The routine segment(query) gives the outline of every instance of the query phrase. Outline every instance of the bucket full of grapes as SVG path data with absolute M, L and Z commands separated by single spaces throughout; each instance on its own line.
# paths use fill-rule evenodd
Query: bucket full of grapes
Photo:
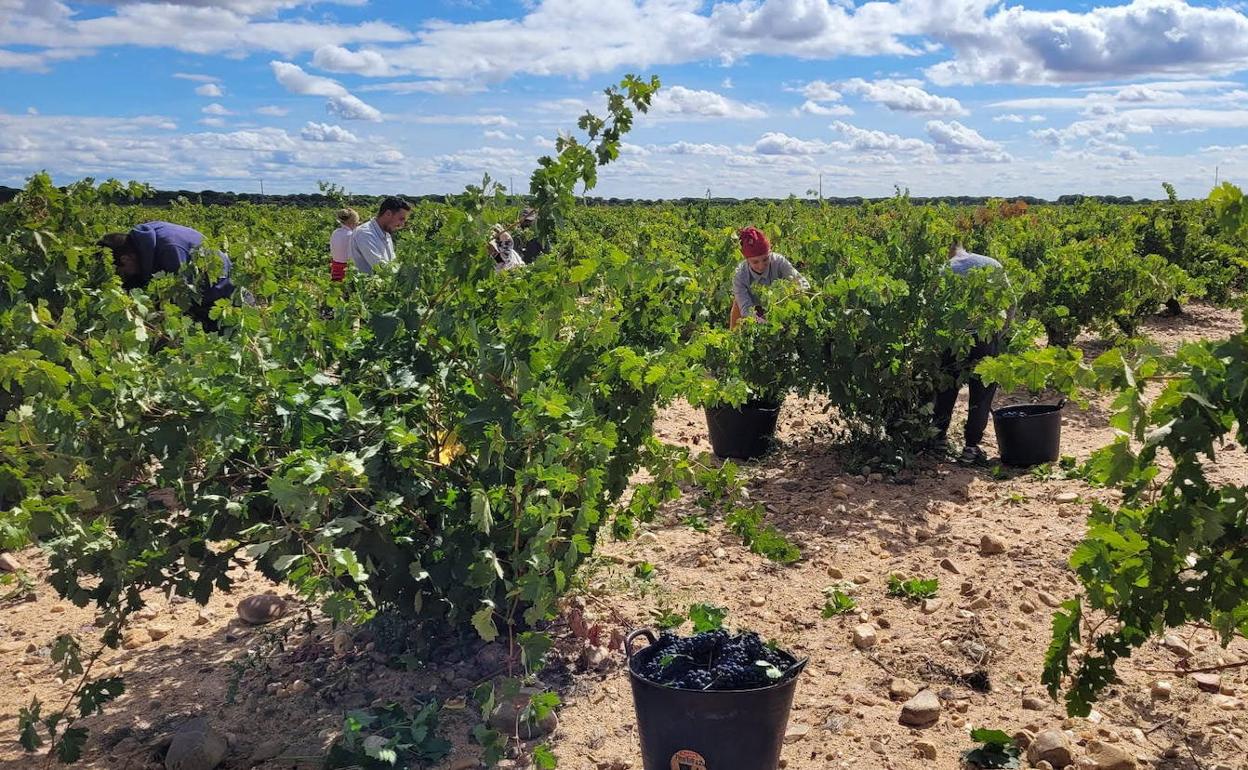
M 645 770 L 776 770 L 798 678 L 807 661 L 767 645 L 752 631 L 733 635 L 720 629 L 682 638 L 667 631 L 656 637 L 650 630 L 634 630 L 626 639 L 626 652 Z M 644 636 L 650 644 L 634 652 L 634 642 Z

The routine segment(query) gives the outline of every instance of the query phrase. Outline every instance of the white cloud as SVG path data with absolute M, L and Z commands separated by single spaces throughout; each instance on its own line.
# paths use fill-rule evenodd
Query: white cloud
M 930 154 L 932 147 L 922 140 L 902 137 L 898 135 L 876 130 L 865 129 L 837 120 L 831 127 L 846 139 L 842 142 L 834 143 L 838 149 L 858 151 L 915 154 Z
M 804 96 L 809 100 L 818 102 L 829 101 L 841 101 L 843 97 L 841 93 L 832 85 L 824 81 L 813 81 L 808 83 L 798 90 Z
M 725 145 L 709 143 L 693 143 L 685 141 L 680 141 L 667 145 L 652 145 L 649 149 L 654 153 L 682 155 L 731 156 L 735 151 L 730 147 Z
M 320 23 L 308 19 L 278 20 L 275 9 L 306 5 L 302 2 L 250 2 L 246 0 L 183 0 L 179 2 L 121 1 L 112 3 L 111 13 L 85 13 L 58 0 L 18 0 L 15 12 L 7 12 L 15 3 L 10 0 L 4 13 L 0 13 L 0 46 L 15 45 L 29 46 L 36 50 L 19 54 L 0 49 L 0 67 L 41 69 L 56 61 L 90 55 L 103 48 L 126 46 L 172 49 L 202 55 L 218 54 L 241 55 L 269 50 L 289 57 L 330 44 L 398 43 L 409 40 L 412 33 L 381 21 L 369 21 L 354 25 Z
M 1162 74 L 1198 74 L 1232 72 L 1248 65 L 1248 16 L 1233 7 L 1202 7 L 1180 0 L 1133 0 L 1129 4 L 1095 8 L 1086 12 L 1028 10 L 1021 6 L 1006 6 L 970 29 L 955 29 L 945 38 L 954 50 L 954 59 L 927 68 L 927 76 L 937 84 L 1001 82 L 1055 83 L 1079 82 Z
M 297 65 L 287 62 L 271 61 L 270 66 L 279 84 L 289 92 L 302 95 L 310 95 L 327 97 L 327 109 L 332 113 L 346 120 L 380 121 L 382 117 L 380 111 L 351 94 L 347 89 L 335 80 L 318 76 L 310 75 Z
M 226 116 L 234 114 L 222 105 L 214 102 L 202 108 L 201 112 L 207 115 L 216 116 Z
M 860 96 L 865 100 L 882 105 L 891 111 L 939 115 L 964 115 L 968 114 L 957 99 L 930 94 L 915 83 L 888 79 L 873 81 L 867 81 L 860 78 L 853 78 L 841 84 L 842 91 Z
M 1005 114 L 992 117 L 992 121 L 997 122 L 1023 123 L 1027 120 L 1024 116 L 1017 114 Z
M 831 148 L 827 143 L 816 141 L 803 140 L 778 132 L 767 132 L 753 146 L 754 152 L 763 155 L 818 155 L 827 153 Z
M 200 96 L 216 98 L 222 97 L 224 93 L 223 89 L 216 83 L 206 83 L 194 89 L 195 93 Z
M 354 143 L 359 141 L 357 137 L 349 131 L 339 126 L 324 123 L 308 122 L 301 131 L 300 135 L 304 140 L 316 142 L 341 143 Z
M 678 85 L 663 88 L 656 94 L 652 102 L 650 114 L 660 118 L 675 119 L 698 119 L 707 118 L 748 120 L 766 117 L 765 110 L 734 100 L 712 91 L 691 89 Z
M 204 118 L 198 121 L 199 124 L 211 127 L 224 127 L 226 123 L 223 118 L 215 117 L 207 117 L 209 118 Z
M 807 100 L 798 110 L 798 112 L 822 117 L 843 116 L 849 116 L 854 114 L 854 110 L 847 105 L 842 104 L 826 105 L 820 103 L 813 100 Z
M 391 74 L 391 69 L 380 52 L 371 50 L 352 51 L 341 46 L 331 44 L 318 48 L 313 55 L 312 65 L 320 69 L 337 73 L 346 73 L 374 77 L 383 77 Z
M 380 111 L 349 93 L 339 96 L 330 96 L 326 105 L 329 112 L 345 120 L 360 120 L 378 122 L 383 119 Z
M 264 105 L 255 110 L 257 114 L 273 117 L 283 117 L 290 113 L 290 109 L 273 105 Z
M 473 114 L 459 115 L 437 114 L 399 116 L 395 119 L 401 122 L 406 122 L 425 125 L 463 125 L 497 127 L 515 127 L 516 123 L 505 115 L 491 114 Z
M 219 82 L 219 78 L 212 76 L 203 74 L 183 73 L 178 72 L 172 75 L 174 78 L 203 83 L 214 83 Z
M 420 81 L 400 81 L 366 85 L 358 89 L 364 92 L 387 92 L 399 94 L 422 93 L 441 95 L 462 95 L 484 91 L 485 87 L 479 84 L 447 80 L 424 80 Z
M 949 155 L 996 162 L 1005 162 L 1013 159 L 1004 150 L 1000 143 L 987 139 L 971 128 L 964 125 L 957 121 L 946 122 L 934 120 L 926 123 L 926 131 L 933 141 L 936 151 L 943 155 Z

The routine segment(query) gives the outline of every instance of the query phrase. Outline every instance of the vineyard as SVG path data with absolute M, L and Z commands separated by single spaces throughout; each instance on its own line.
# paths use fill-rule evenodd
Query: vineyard
M 1230 184 L 1205 199 L 1130 205 L 915 205 L 904 195 L 852 208 L 809 202 L 594 207 L 577 204 L 658 84 L 629 78 L 610 92 L 611 115 L 581 120 L 582 142 L 565 139 L 536 171 L 524 202 L 487 180 L 444 204 L 419 203 L 397 238 L 398 260 L 373 274 L 330 281 L 327 246 L 334 211 L 246 204 L 138 207 L 143 186 L 86 180 L 62 189 L 36 174 L 0 216 L 0 548 L 16 559 L 0 585 L 1 766 L 163 767 L 192 722 L 226 767 L 479 766 L 637 769 L 620 640 L 633 627 L 754 631 L 809 656 L 785 747 L 787 767 L 959 767 L 975 727 L 1004 730 L 1010 742 L 979 749 L 1014 759 L 1055 731 L 1095 767 L 1236 767 L 1248 750 L 1248 516 L 1247 341 L 1238 308 L 1248 273 L 1248 209 Z M 1025 471 L 955 465 L 931 446 L 931 396 L 947 383 L 941 358 L 991 334 L 1005 334 L 1006 350 L 979 370 L 1004 389 L 997 403 L 1070 396 L 1061 462 Z M 191 226 L 231 257 L 236 297 L 212 309 L 220 333 L 205 332 L 192 314 L 196 288 L 174 275 L 126 292 L 97 240 L 153 218 Z M 739 226 L 756 225 L 812 284 L 768 287 L 766 321 L 727 329 Z M 708 456 L 702 407 L 784 399 L 779 448 L 743 467 Z M 521 204 L 536 206 L 548 252 L 528 267 L 497 274 L 484 249 L 494 223 L 515 221 Z M 952 240 L 1004 263 L 1009 285 L 944 269 Z M 939 723 L 922 732 L 896 724 L 899 705 L 924 687 L 939 693 Z M 246 595 L 279 594 L 282 618 L 256 627 L 231 621 Z M 205 258 L 193 269 L 213 277 L 221 265 Z M 364 213 L 376 202 L 343 196 Z

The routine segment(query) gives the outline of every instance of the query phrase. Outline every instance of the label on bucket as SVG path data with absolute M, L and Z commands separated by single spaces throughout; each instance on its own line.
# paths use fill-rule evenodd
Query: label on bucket
M 681 750 L 672 756 L 670 766 L 671 770 L 707 770 L 707 766 L 703 757 L 699 754 L 690 750 Z

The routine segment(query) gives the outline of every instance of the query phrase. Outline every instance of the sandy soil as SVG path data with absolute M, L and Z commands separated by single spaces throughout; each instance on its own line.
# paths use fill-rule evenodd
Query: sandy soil
M 1190 678 L 1173 672 L 1179 658 L 1155 642 L 1119 667 L 1124 681 L 1109 691 L 1090 719 L 1068 719 L 1041 691 L 1039 673 L 1055 602 L 1073 595 L 1077 582 L 1065 564 L 1093 500 L 1112 502 L 1113 493 L 1073 481 L 1017 472 L 996 479 L 990 469 L 972 469 L 937 461 L 897 479 L 863 480 L 828 442 L 827 418 L 817 402 L 789 399 L 782 414 L 781 449 L 746 469 L 751 497 L 765 503 L 771 520 L 801 546 L 806 557 L 794 566 L 778 567 L 751 553 L 716 523 L 703 533 L 678 523 L 693 504 L 678 500 L 664 522 L 630 543 L 602 543 L 599 556 L 582 575 L 583 591 L 570 616 L 555 625 L 560 654 L 547 678 L 564 696 L 558 729 L 547 739 L 564 769 L 642 770 L 628 681 L 620 652 L 587 671 L 583 644 L 569 629 L 582 619 L 614 632 L 649 624 L 653 610 L 707 600 L 729 608 L 728 625 L 752 628 L 811 659 L 798 687 L 783 758 L 785 768 L 957 768 L 970 725 L 1014 731 L 1066 727 L 1079 745 L 1093 739 L 1117 744 L 1148 768 L 1248 768 L 1248 667 L 1222 671 L 1222 694 L 1202 693 Z M 349 707 L 431 694 L 450 701 L 442 722 L 457 751 L 443 766 L 469 769 L 476 750 L 466 737 L 474 716 L 459 697 L 505 665 L 505 656 L 492 646 L 412 672 L 388 668 L 362 637 L 350 651 L 335 653 L 328 627 L 311 612 L 257 628 L 238 622 L 234 604 L 246 595 L 273 590 L 262 578 L 240 572 L 242 582 L 230 595 L 216 595 L 206 608 L 153 596 L 150 613 L 134 624 L 162 638 L 103 655 L 97 670 L 123 672 L 129 691 L 102 715 L 89 718 L 88 768 L 160 768 L 159 742 L 191 717 L 203 716 L 230 737 L 231 752 L 221 767 L 315 768 Z M 48 647 L 58 633 L 78 633 L 87 650 L 98 635 L 90 613 L 60 600 L 46 583 L 46 563 L 37 550 L 16 554 L 38 582 L 35 601 L 0 604 L 0 769 L 35 767 L 16 743 L 16 712 L 33 698 L 60 705 L 69 690 L 55 678 Z M 1223 337 L 1242 326 L 1236 313 L 1196 305 L 1181 319 L 1154 319 L 1146 333 L 1171 351 L 1185 340 Z M 1066 412 L 1062 452 L 1082 459 L 1111 439 L 1104 403 Z M 901 703 L 890 699 L 890 681 L 899 677 L 939 692 L 944 710 L 935 726 L 917 730 L 898 724 Z M 704 417 L 685 404 L 663 413 L 656 430 L 664 440 L 706 450 Z M 1210 631 L 1192 627 L 1177 632 L 1193 652 L 1193 667 L 1248 659 L 1248 640 L 1222 649 Z M 894 572 L 941 579 L 939 602 L 927 610 L 885 595 L 886 578 Z M 840 584 L 854 592 L 861 614 L 822 619 L 823 588 Z M 1238 448 L 1219 457 L 1219 473 L 1228 478 L 1248 477 L 1248 457 Z M 880 642 L 867 652 L 855 649 L 850 631 L 861 622 L 875 625 Z M 990 693 L 962 685 L 956 675 L 977 669 L 989 675 Z M 1005 540 L 1005 553 L 981 556 L 979 544 L 985 533 Z M 1152 699 L 1149 685 L 1159 679 L 1173 683 L 1169 700 Z M 634 579 L 632 565 L 641 560 L 656 565 L 652 581 Z M 1058 503 L 1059 493 L 1078 493 L 1078 502 Z M 991 427 L 984 447 L 994 455 Z M 507 764 L 526 767 L 523 754 Z

